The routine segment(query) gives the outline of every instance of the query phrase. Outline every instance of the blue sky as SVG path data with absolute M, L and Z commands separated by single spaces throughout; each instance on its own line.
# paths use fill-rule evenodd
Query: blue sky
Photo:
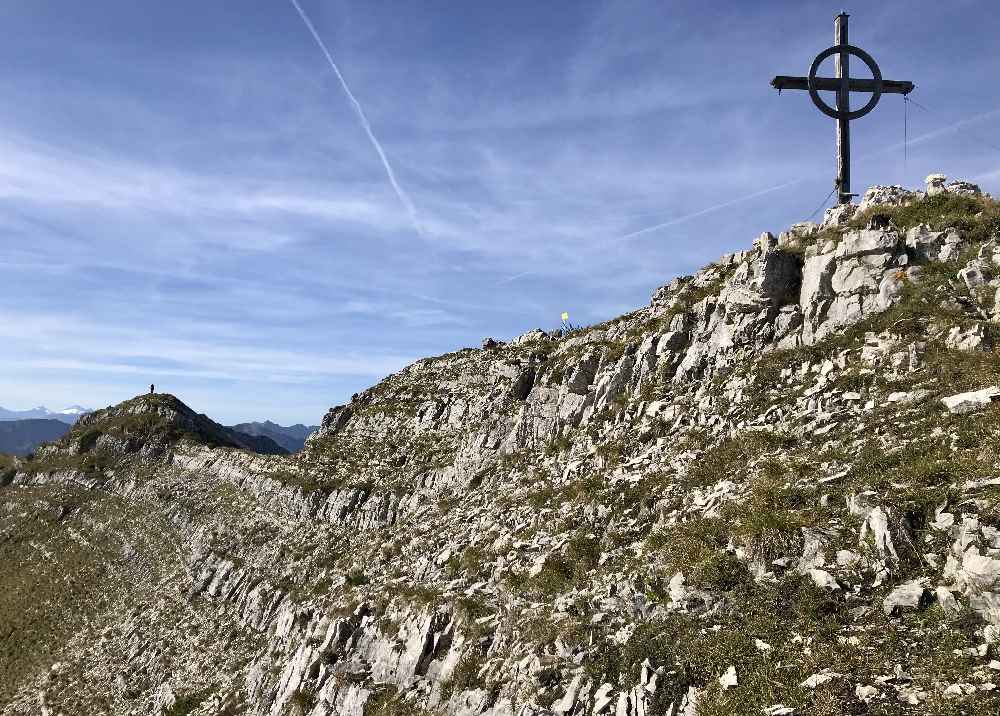
M 778 95 L 767 85 L 774 74 L 804 74 L 814 55 L 832 43 L 834 13 L 852 11 L 851 41 L 873 53 L 887 79 L 913 79 L 926 112 L 911 107 L 908 158 L 903 166 L 903 100 L 891 95 L 853 128 L 855 190 L 877 182 L 921 186 L 924 175 L 939 171 L 1000 191 L 1000 100 L 990 83 L 999 73 L 1000 18 L 990 2 L 583 2 L 493 2 L 300 0 L 365 113 L 395 175 L 397 191 L 351 103 L 292 4 L 286 0 L 35 1 L 0 6 L 0 330 L 0 405 L 10 408 L 77 403 L 98 407 L 130 397 L 152 382 L 219 420 L 318 421 L 326 409 L 414 359 L 557 324 L 564 309 L 577 324 L 595 323 L 645 304 L 654 288 L 752 241 L 763 230 L 777 231 L 809 216 L 828 192 L 833 178 L 834 126 L 800 91 Z

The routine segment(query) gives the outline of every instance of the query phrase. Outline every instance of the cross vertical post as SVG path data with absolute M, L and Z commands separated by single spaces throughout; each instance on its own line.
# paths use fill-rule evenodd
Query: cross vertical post
M 850 111 L 850 89 L 849 54 L 845 49 L 840 49 L 835 58 L 835 77 L 840 80 L 837 92 L 837 106 L 840 116 L 837 121 L 837 146 L 838 162 L 837 185 L 839 203 L 844 204 L 849 203 L 853 195 L 850 190 L 850 129 L 848 115 Z M 849 44 L 848 25 L 848 13 L 840 13 L 835 20 L 835 45 L 844 48 Z

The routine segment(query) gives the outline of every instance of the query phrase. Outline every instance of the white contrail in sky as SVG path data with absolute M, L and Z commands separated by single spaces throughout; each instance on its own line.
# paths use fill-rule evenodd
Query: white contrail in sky
M 626 240 L 686 222 L 695 218 L 727 208 L 735 204 L 750 200 L 785 188 L 818 176 L 820 172 L 811 172 L 810 174 L 794 180 L 752 193 L 688 214 L 620 236 L 617 240 Z M 1000 114 L 1000 108 L 966 118 L 909 139 L 908 144 L 912 146 L 925 143 L 938 137 L 960 131 L 970 125 Z M 875 157 L 896 151 L 904 147 L 901 142 L 856 158 L 859 163 Z M 986 142 L 979 139 L 982 144 Z
M 424 237 L 424 232 L 418 218 L 415 206 L 408 195 L 399 183 L 381 144 L 375 135 L 361 104 L 354 95 L 325 44 L 310 19 L 296 0 L 290 0 L 327 60 L 339 81 L 342 88 L 352 104 L 364 130 L 380 159 L 392 188 L 408 213 L 417 233 Z
M 683 223 L 688 221 L 742 202 L 772 193 L 801 182 L 806 179 L 797 179 L 749 194 L 688 214 L 620 236 L 616 240 L 626 240 L 665 228 Z
M 613 241 L 622 241 L 630 239 L 665 228 L 683 223 L 702 216 L 727 208 L 733 205 L 772 193 L 807 180 L 805 178 L 801 178 L 735 198 L 719 204 L 654 225 L 617 237 Z M 529 270 L 514 275 L 499 281 L 498 285 L 510 283 L 538 272 L 533 270 Z M 604 250 L 603 241 L 601 246 L 595 246 L 590 250 L 594 252 Z
M 922 144 L 939 137 L 961 131 L 974 124 L 1000 115 L 1000 107 L 985 112 L 973 115 L 914 137 L 910 138 L 907 143 L 911 146 Z M 862 157 L 861 160 L 874 156 L 897 151 L 904 146 L 904 142 L 899 142 Z M 979 142 L 997 150 L 997 146 L 975 135 L 970 135 Z
M 528 270 L 530 271 L 524 271 L 504 279 L 498 282 L 497 285 L 501 285 L 513 282 L 523 277 L 534 274 L 534 271 Z

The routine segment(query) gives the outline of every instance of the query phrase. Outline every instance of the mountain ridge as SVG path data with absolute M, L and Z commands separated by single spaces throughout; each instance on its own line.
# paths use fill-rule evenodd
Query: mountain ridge
M 93 411 L 78 405 L 72 405 L 60 411 L 53 411 L 43 406 L 21 411 L 7 409 L 0 407 L 0 421 L 6 421 L 32 419 L 56 419 L 68 424 L 73 424 L 79 417 Z
M 1000 284 L 1000 206 L 973 186 L 958 181 L 939 192 L 874 186 L 859 203 L 829 210 L 822 224 L 801 223 L 656 290 L 648 306 L 605 323 L 567 332 L 529 331 L 516 339 L 420 360 L 330 410 L 297 455 L 253 455 L 224 429 L 172 398 L 138 398 L 94 415 L 34 458 L 2 465 L 3 530 L 60 546 L 45 563 L 22 541 L 0 543 L 7 581 L 0 590 L 0 615 L 28 602 L 34 640 L 15 624 L 3 665 L 14 677 L 0 688 L 0 714 L 27 714 L 37 707 L 87 714 L 99 703 L 123 713 L 424 715 L 676 714 L 995 713 L 1000 703 L 993 677 L 1000 626 L 1000 420 L 1000 367 L 995 350 Z M 59 591 L 19 575 L 51 573 L 65 563 L 79 575 L 74 589 Z M 81 554 L 64 535 L 84 534 L 91 549 Z
M 26 456 L 37 448 L 40 444 L 61 438 L 71 427 L 63 421 L 46 419 L 24 419 L 22 420 L 0 421 L 0 453 L 6 453 L 19 456 Z
M 78 470 L 87 475 L 98 476 L 110 467 L 110 456 L 136 456 L 148 460 L 154 460 L 168 454 L 175 445 L 182 442 L 195 443 L 206 447 L 240 449 L 255 453 L 282 455 L 287 452 L 265 437 L 244 435 L 223 426 L 196 412 L 173 395 L 165 393 L 141 394 L 114 406 L 94 411 L 82 416 L 65 435 L 52 443 L 39 446 L 29 463 L 37 469 Z
M 246 435 L 262 435 L 269 438 L 286 450 L 291 453 L 301 450 L 310 434 L 317 430 L 319 426 L 307 426 L 303 424 L 297 424 L 289 426 L 283 426 L 268 420 L 263 421 L 245 422 L 230 426 L 230 428 Z

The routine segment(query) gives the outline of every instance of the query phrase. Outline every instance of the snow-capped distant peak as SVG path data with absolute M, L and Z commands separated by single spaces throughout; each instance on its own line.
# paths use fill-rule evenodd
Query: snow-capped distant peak
M 62 410 L 53 411 L 42 405 L 29 410 L 11 410 L 0 407 L 0 421 L 5 421 L 36 419 L 53 419 L 69 424 L 73 424 L 81 417 L 93 411 L 80 405 L 72 405 Z

